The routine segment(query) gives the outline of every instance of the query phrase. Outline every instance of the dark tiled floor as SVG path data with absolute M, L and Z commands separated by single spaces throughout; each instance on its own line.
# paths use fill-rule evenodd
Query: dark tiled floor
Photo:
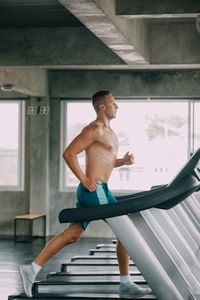
M 9 295 L 22 293 L 23 291 L 21 280 L 19 273 L 19 265 L 32 262 L 35 257 L 39 254 L 48 241 L 48 239 L 45 240 L 41 238 L 37 238 L 31 243 L 16 243 L 12 240 L 0 240 L 0 300 L 7 300 Z M 47 274 L 52 271 L 60 271 L 61 262 L 62 263 L 70 260 L 73 255 L 87 255 L 90 248 L 95 248 L 98 243 L 108 243 L 112 242 L 108 239 L 88 238 L 82 238 L 78 243 L 71 245 L 64 249 L 48 262 L 46 264 L 37 276 L 37 280 L 45 279 Z

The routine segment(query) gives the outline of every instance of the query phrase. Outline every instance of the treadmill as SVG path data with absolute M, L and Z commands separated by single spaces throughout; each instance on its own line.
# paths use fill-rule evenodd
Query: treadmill
M 60 213 L 59 218 L 60 222 L 65 222 L 89 220 L 104 219 L 111 228 L 123 245 L 150 286 L 159 300 L 177 300 L 200 299 L 200 266 L 198 258 L 198 250 L 200 246 L 199 232 L 195 226 L 188 219 L 184 209 L 180 209 L 182 201 L 193 202 L 192 194 L 200 190 L 200 147 L 171 182 L 164 186 L 155 187 L 154 189 L 138 193 L 131 195 L 118 197 L 119 202 L 112 204 L 103 205 L 99 207 L 93 207 L 74 209 L 65 209 Z M 194 237 L 189 240 L 189 232 L 193 232 L 196 237 L 196 243 Z M 179 219 L 182 213 L 183 220 Z
M 172 181 L 168 185 L 156 187 L 151 190 L 138 193 L 131 195 L 118 197 L 119 202 L 95 207 L 68 209 L 64 209 L 59 216 L 59 221 L 62 223 L 90 220 L 104 219 L 111 228 L 123 245 L 139 270 L 143 277 L 138 278 L 141 284 L 148 284 L 152 289 L 154 295 L 148 295 L 141 299 L 155 299 L 155 296 L 160 300 L 200 300 L 200 266 L 198 258 L 198 250 L 200 246 L 199 232 L 181 203 L 184 200 L 189 202 L 193 200 L 191 195 L 200 190 L 200 167 L 199 163 L 200 155 L 200 149 L 198 149 L 188 162 Z M 69 277 L 68 283 L 63 285 L 63 283 L 59 284 L 57 280 L 44 288 L 45 284 L 43 281 L 37 284 L 37 297 L 44 297 L 47 293 L 50 298 L 55 292 L 55 286 L 60 287 L 60 297 L 87 297 L 87 292 L 90 290 L 90 287 L 85 288 L 85 284 L 78 284 L 77 280 L 74 281 Z M 101 299 L 101 294 L 105 289 L 104 282 L 95 285 L 96 299 Z M 118 295 L 113 292 L 114 283 L 111 289 L 110 298 L 117 299 Z M 80 296 L 76 288 L 81 286 Z M 91 295 L 94 291 L 94 284 L 92 290 L 88 294 Z M 69 290 L 69 286 L 76 287 Z M 188 210 L 192 215 L 192 211 Z

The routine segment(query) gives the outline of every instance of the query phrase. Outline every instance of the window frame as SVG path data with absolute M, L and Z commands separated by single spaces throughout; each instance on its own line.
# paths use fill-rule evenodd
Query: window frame
M 200 106 L 200 99 L 195 99 L 191 101 L 190 100 L 189 107 L 190 120 L 189 133 L 189 145 L 189 151 L 188 156 L 192 156 L 190 155 L 195 152 L 195 141 L 196 125 L 195 120 L 196 122 L 196 104 L 197 102 Z M 200 126 L 199 127 L 200 129 Z
M 25 100 L 14 100 L 0 99 L 0 103 L 16 103 L 19 105 L 18 114 L 18 168 L 17 181 L 18 181 L 17 185 L 1 185 L 0 188 L 0 192 L 15 191 L 24 191 L 24 180 L 25 174 L 24 170 L 25 152 Z
M 189 160 L 192 150 L 193 140 L 192 142 L 193 137 L 193 133 L 191 132 L 193 128 L 192 124 L 194 123 L 194 115 L 192 111 L 192 106 L 195 105 L 195 102 L 199 102 L 198 98 L 181 97 L 177 98 L 176 97 L 172 98 L 154 97 L 156 98 L 140 97 L 115 97 L 116 101 L 120 103 L 120 102 L 133 103 L 147 103 L 152 102 L 167 103 L 171 102 L 175 103 L 182 102 L 180 103 L 186 102 L 188 105 L 188 135 L 187 154 Z M 67 136 L 65 125 L 67 121 L 67 103 L 88 103 L 92 100 L 88 98 L 80 99 L 82 98 L 62 98 L 60 102 L 61 108 L 61 113 L 60 124 L 61 132 L 60 147 L 61 151 L 60 160 L 59 188 L 61 192 L 75 192 L 77 187 L 65 186 L 65 180 L 66 172 L 64 172 L 65 168 L 65 164 L 63 160 L 62 154 L 64 150 L 66 144 Z M 124 194 L 137 192 L 139 190 L 118 190 L 114 189 L 113 192 L 115 194 L 119 193 Z

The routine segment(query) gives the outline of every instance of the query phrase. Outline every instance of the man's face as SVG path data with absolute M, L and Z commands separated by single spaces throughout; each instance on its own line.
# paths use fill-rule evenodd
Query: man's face
M 119 107 L 118 106 L 112 94 L 110 94 L 105 96 L 105 112 L 108 118 L 111 119 L 115 118 L 116 116 L 117 111 Z

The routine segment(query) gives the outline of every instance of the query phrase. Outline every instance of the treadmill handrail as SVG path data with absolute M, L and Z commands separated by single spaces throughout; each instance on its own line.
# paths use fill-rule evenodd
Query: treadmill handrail
M 115 197 L 119 200 L 124 200 L 115 203 L 98 206 L 91 206 L 79 208 L 63 209 L 59 214 L 59 223 L 75 222 L 95 220 L 108 218 L 131 213 L 143 210 L 154 207 L 166 209 L 170 208 L 177 204 L 185 199 L 194 192 L 200 189 L 200 172 L 199 168 L 196 168 L 200 159 L 200 147 L 185 165 L 179 172 L 175 178 L 167 185 L 162 186 L 146 191 L 139 192 L 131 195 L 121 196 Z
M 143 210 L 161 205 L 161 203 L 165 203 L 170 200 L 179 197 L 185 193 L 187 194 L 184 199 L 199 188 L 200 184 L 196 177 L 192 175 L 187 178 L 180 184 L 177 186 L 167 186 L 163 188 L 152 190 L 148 193 L 142 196 L 134 197 L 131 199 L 125 200 L 110 204 L 106 204 L 99 206 L 91 206 L 79 208 L 65 209 L 60 212 L 59 217 L 59 222 L 62 223 L 72 222 L 87 221 L 102 219 L 123 215 Z M 184 200 L 180 197 L 180 201 Z

